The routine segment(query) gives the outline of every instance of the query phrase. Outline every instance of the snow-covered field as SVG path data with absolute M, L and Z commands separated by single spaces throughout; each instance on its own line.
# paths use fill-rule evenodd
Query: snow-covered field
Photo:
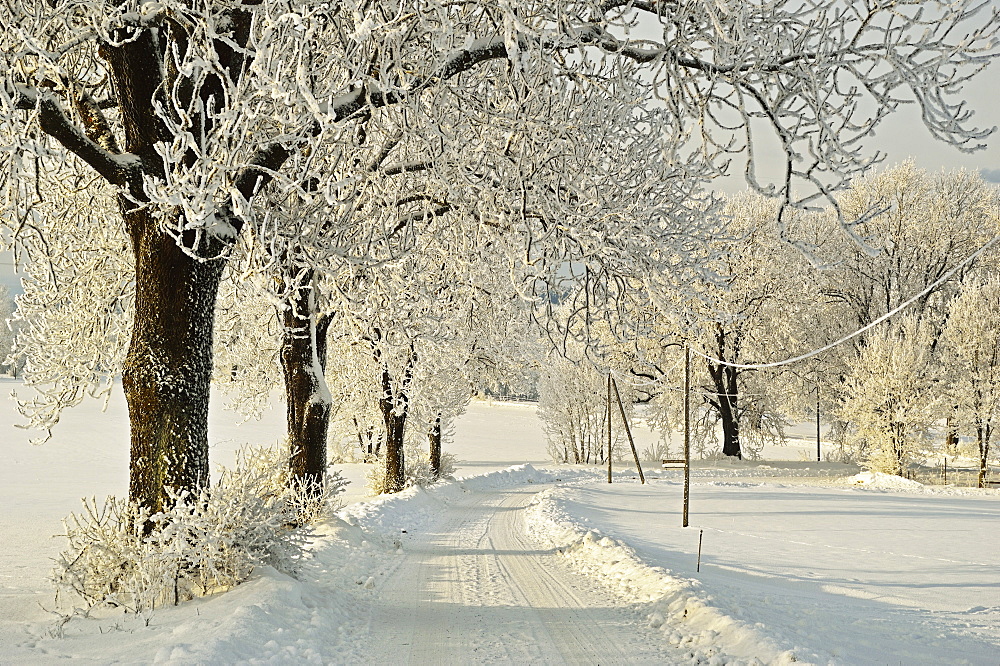
M 459 458 L 458 480 L 375 500 L 364 498 L 363 466 L 348 466 L 350 504 L 319 531 L 310 563 L 299 581 L 265 568 L 236 590 L 138 617 L 105 612 L 64 622 L 68 605 L 56 605 L 46 576 L 60 545 L 60 518 L 79 507 L 80 497 L 126 493 L 128 446 L 126 411 L 119 391 L 103 415 L 93 401 L 67 414 L 51 442 L 32 448 L 29 433 L 6 426 L 16 418 L 12 403 L 0 401 L 3 456 L 0 477 L 0 663 L 47 663 L 66 657 L 93 663 L 497 663 L 703 663 L 1000 664 L 1000 492 L 919 485 L 859 474 L 852 467 L 804 462 L 811 448 L 766 451 L 769 463 L 698 463 L 692 474 L 691 527 L 680 528 L 680 471 L 647 470 L 646 486 L 625 466 L 616 467 L 615 484 L 605 483 L 602 470 L 553 467 L 545 462 L 544 438 L 531 405 L 474 403 L 460 422 L 451 449 Z M 242 426 L 216 402 L 210 429 L 213 462 L 229 463 L 238 444 L 274 442 L 284 429 L 280 408 Z

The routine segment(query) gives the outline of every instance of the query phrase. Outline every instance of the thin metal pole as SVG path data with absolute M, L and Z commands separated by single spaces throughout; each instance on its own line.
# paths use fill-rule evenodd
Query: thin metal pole
M 700 573 L 700 563 L 702 550 L 703 530 L 702 528 L 699 532 L 699 538 L 698 547 L 697 562 L 696 571 Z
M 619 408 L 623 423 L 630 445 L 641 482 L 641 484 L 645 484 L 644 476 L 629 425 L 617 385 L 616 379 L 611 381 Z M 609 373 L 609 378 L 612 376 Z
M 609 371 L 607 386 L 607 459 L 608 463 L 607 478 L 607 483 L 612 484 L 612 431 L 611 420 L 612 416 L 611 403 L 611 376 Z
M 682 526 L 686 528 L 689 524 L 690 469 L 690 355 L 688 346 L 685 344 L 684 404 L 684 458 L 685 462 L 684 469 L 683 506 Z

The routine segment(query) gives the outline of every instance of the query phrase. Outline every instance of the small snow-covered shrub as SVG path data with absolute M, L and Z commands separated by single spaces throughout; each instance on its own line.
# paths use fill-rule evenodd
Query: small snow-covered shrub
M 454 475 L 456 458 L 452 453 L 442 452 L 441 456 L 439 477 L 435 478 L 431 470 L 428 452 L 406 444 L 404 450 L 404 483 L 405 487 L 429 485 L 440 479 Z M 374 460 L 372 468 L 368 471 L 366 488 L 371 495 L 379 495 L 385 493 L 385 463 L 384 458 L 380 457 Z
M 302 525 L 314 524 L 339 507 L 337 498 L 344 492 L 349 482 L 341 476 L 340 471 L 327 471 L 321 484 L 311 483 L 291 478 L 289 467 L 290 453 L 286 447 L 260 447 L 246 446 L 237 451 L 235 470 L 245 478 L 251 475 L 267 488 L 266 493 L 279 495 L 294 508 L 296 518 L 293 524 Z
M 90 607 L 101 605 L 120 607 L 135 613 L 235 586 L 248 578 L 256 565 L 264 564 L 294 575 L 302 559 L 311 523 L 323 515 L 347 485 L 339 474 L 331 474 L 320 488 L 287 482 L 287 457 L 249 448 L 238 455 L 235 469 L 224 471 L 215 485 L 195 498 L 185 494 L 172 497 L 173 509 L 153 515 L 122 498 L 110 497 L 100 506 L 95 499 L 85 500 L 83 513 L 70 515 L 64 522 L 69 545 L 57 560 L 53 574 L 57 589 L 77 593 Z
M 417 485 L 426 486 L 442 478 L 447 478 L 455 472 L 455 455 L 445 452 L 441 453 L 439 476 L 435 478 L 431 468 L 429 454 L 425 451 L 407 452 L 405 468 L 405 482 L 407 486 Z

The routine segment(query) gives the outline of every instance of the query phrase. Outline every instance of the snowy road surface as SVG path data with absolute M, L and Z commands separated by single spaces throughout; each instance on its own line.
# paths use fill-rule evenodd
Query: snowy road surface
M 369 644 L 364 651 L 372 663 L 504 663 L 561 664 L 677 663 L 685 660 L 682 651 L 666 646 L 647 628 L 639 611 L 616 600 L 609 592 L 567 566 L 557 549 L 541 550 L 525 535 L 525 509 L 541 488 L 529 485 L 502 490 L 466 491 L 462 497 L 441 506 L 440 514 L 427 527 L 401 535 L 402 553 L 373 598 L 367 627 Z

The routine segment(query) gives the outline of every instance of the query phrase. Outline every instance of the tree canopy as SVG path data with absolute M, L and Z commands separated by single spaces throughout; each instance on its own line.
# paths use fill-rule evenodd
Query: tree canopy
M 77 232 L 58 221 L 59 192 L 86 184 L 88 193 L 115 198 L 133 260 L 134 299 L 113 289 L 96 311 L 134 308 L 129 348 L 121 364 L 132 423 L 132 499 L 155 510 L 169 501 L 165 489 L 199 488 L 207 480 L 207 393 L 212 371 L 212 332 L 219 281 L 239 239 L 247 238 L 249 250 L 280 258 L 291 241 L 301 270 L 329 270 L 332 258 L 368 257 L 371 238 L 386 249 L 438 215 L 458 209 L 473 222 L 509 230 L 532 289 L 546 281 L 557 294 L 552 265 L 579 261 L 600 301 L 615 302 L 625 279 L 695 283 L 701 276 L 705 242 L 717 231 L 702 187 L 744 154 L 748 184 L 783 200 L 781 211 L 825 197 L 878 157 L 864 150 L 863 139 L 903 102 L 916 102 L 931 134 L 961 149 L 974 149 L 989 132 L 975 128 L 961 100 L 961 87 L 993 58 L 997 18 L 973 2 L 802 2 L 747 3 L 646 1 L 470 2 L 407 1 L 335 3 L 285 0 L 121 2 L 8 0 L 0 17 L 0 208 L 7 239 L 28 262 L 45 262 Z M 784 176 L 773 185 L 758 178 L 760 135 L 768 135 L 784 157 Z M 434 175 L 430 189 L 399 198 L 390 172 Z M 271 214 L 275 202 L 292 197 L 314 206 L 321 218 Z M 104 234 L 118 223 L 93 210 L 78 218 L 86 233 Z M 464 168 L 456 170 L 441 145 L 465 145 Z M 584 98 L 599 106 L 590 119 L 579 112 Z M 397 161 L 383 161 L 396 146 L 408 147 Z M 362 178 L 361 164 L 379 167 Z

